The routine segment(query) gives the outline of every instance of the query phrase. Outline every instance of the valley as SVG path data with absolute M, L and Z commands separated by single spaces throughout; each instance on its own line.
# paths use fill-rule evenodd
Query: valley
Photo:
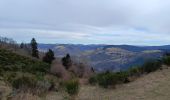
M 0 0 L 0 100 L 170 100 L 170 15 L 170 0 Z
M 98 72 L 101 72 L 109 70 L 115 71 L 126 70 L 131 67 L 135 66 L 139 66 L 148 61 L 149 60 L 151 60 L 160 59 L 166 51 L 170 50 L 170 46 L 166 45 L 168 46 L 140 46 L 122 45 L 85 45 L 77 44 L 79 45 L 69 44 L 39 44 L 39 49 L 42 51 L 46 51 L 48 46 L 50 48 L 55 52 L 55 56 L 58 57 L 62 57 L 68 53 L 73 56 L 74 60 L 79 62 L 84 61 L 90 65 L 92 67 Z

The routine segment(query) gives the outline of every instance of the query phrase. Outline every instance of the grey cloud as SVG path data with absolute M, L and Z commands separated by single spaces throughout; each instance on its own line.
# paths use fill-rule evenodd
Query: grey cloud
M 82 43 L 132 43 L 132 41 L 136 41 L 136 43 L 142 44 L 139 36 L 146 38 L 142 41 L 152 45 L 155 38 L 160 42 L 157 44 L 163 44 L 167 43 L 168 39 L 162 40 L 159 36 L 169 37 L 170 30 L 169 26 L 170 20 L 170 1 L 166 0 L 0 0 L 0 35 L 5 35 L 15 33 L 15 36 L 11 36 L 18 39 L 16 36 L 21 37 L 25 37 L 22 33 L 28 34 L 26 36 L 30 37 L 34 36 L 43 38 L 43 41 L 51 42 L 50 38 L 60 38 L 60 41 L 56 41 L 53 39 L 54 42 L 63 42 L 67 40 L 67 42 Z M 150 41 L 146 40 L 151 37 L 154 39 Z M 49 34 L 55 37 L 48 37 Z M 106 41 L 100 40 L 105 39 Z M 130 42 L 128 41 L 133 40 Z M 121 40 L 124 39 L 124 41 Z

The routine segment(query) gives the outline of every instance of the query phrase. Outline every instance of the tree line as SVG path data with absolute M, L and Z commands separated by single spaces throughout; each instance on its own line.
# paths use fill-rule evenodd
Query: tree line
M 32 38 L 30 42 L 31 43 L 24 43 L 22 42 L 21 44 L 17 44 L 17 42 L 12 39 L 12 38 L 0 37 L 0 47 L 6 47 L 6 46 L 10 48 L 12 48 L 16 51 L 20 49 L 22 49 L 27 52 L 33 57 L 39 59 L 40 59 L 40 53 L 38 49 L 38 44 L 35 38 Z M 43 57 L 42 60 L 44 62 L 51 64 L 54 59 L 55 61 L 55 55 L 53 50 L 52 49 L 48 49 L 48 50 Z M 70 55 L 71 54 L 66 54 L 66 56 L 64 56 L 61 60 L 61 61 L 63 65 L 66 69 L 69 69 L 70 66 L 72 66 L 72 61 Z
M 38 44 L 35 38 L 32 38 L 31 42 L 29 43 L 31 44 L 27 44 L 21 43 L 20 46 L 21 49 L 28 49 L 28 47 L 31 51 L 32 58 L 33 57 L 34 57 L 38 59 L 39 59 L 39 55 Z M 51 49 L 49 49 L 45 54 L 45 56 L 41 59 L 45 62 L 51 64 L 54 59 L 55 61 L 55 55 L 53 50 Z M 67 55 L 61 59 L 61 61 L 63 65 L 66 69 L 69 69 L 70 66 L 72 66 L 72 62 L 71 58 L 69 54 L 65 54 Z

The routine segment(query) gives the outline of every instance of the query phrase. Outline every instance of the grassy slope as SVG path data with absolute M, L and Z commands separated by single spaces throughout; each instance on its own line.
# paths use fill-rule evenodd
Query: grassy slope
M 169 100 L 170 96 L 170 69 L 162 69 L 164 70 L 154 72 L 144 76 L 131 83 L 119 86 L 118 85 L 116 89 L 109 89 L 111 90 L 105 89 L 104 89 L 94 86 L 85 86 L 81 87 L 80 91 L 76 100 L 125 100 L 123 99 L 130 100 Z
M 135 81 L 128 84 L 126 84 L 118 86 L 117 87 L 116 89 L 105 89 L 95 86 L 81 86 L 78 96 L 74 97 L 77 99 L 75 100 L 125 100 L 123 99 L 130 100 L 169 100 L 170 96 L 170 68 L 168 69 L 164 69 L 160 71 L 160 70 L 141 77 Z M 9 65 L 11 67 L 15 67 L 18 72 L 20 70 L 16 68 L 15 64 L 18 65 L 18 64 L 23 68 L 32 66 L 30 70 L 30 68 L 28 68 L 29 71 L 35 73 L 33 72 L 37 71 L 36 69 L 32 69 L 33 67 L 38 65 L 39 66 L 44 65 L 44 63 L 26 58 L 22 56 L 17 55 L 13 53 L 6 51 L 0 49 L 0 65 L 2 68 L 6 67 L 2 65 L 8 65 L 7 69 L 8 70 L 10 70 L 10 68 L 8 69 Z M 16 100 L 23 100 L 21 99 L 22 95 L 23 95 L 23 98 L 29 100 L 40 100 L 43 98 L 43 100 L 66 100 L 67 96 L 64 93 L 60 92 L 49 92 L 47 95 L 47 97 L 42 98 L 37 97 L 30 94 L 24 94 L 17 95 L 20 97 L 16 97 Z M 2 95 L 6 96 L 11 89 L 2 82 L 3 83 L 0 83 L 0 94 L 2 97 Z M 5 57 L 4 55 L 5 53 Z
M 36 59 L 31 58 L 19 55 L 10 51 L 4 49 L 0 49 L 0 100 L 6 100 L 6 99 L 13 91 L 11 85 L 9 85 L 10 82 L 17 77 L 22 74 L 23 75 L 36 75 L 38 76 L 43 73 L 43 74 L 48 73 L 48 71 L 50 67 L 50 65 Z
M 81 88 L 78 95 L 75 98 L 75 100 L 169 100 L 170 96 L 170 68 L 168 69 L 158 70 L 158 71 L 151 73 L 142 77 L 141 77 L 135 81 L 127 84 L 121 85 L 116 87 L 116 89 L 105 89 L 95 86 L 85 85 L 81 86 Z M 69 100 L 65 94 L 58 92 L 54 92 L 52 93 L 48 93 L 47 97 L 43 100 Z
M 2 49 L 0 49 L 0 69 L 4 71 L 17 71 L 28 72 L 32 73 L 43 72 L 47 72 L 49 70 L 50 66 L 47 64 L 42 62 L 35 59 L 33 59 L 23 56 L 19 55 L 15 53 L 13 53 L 10 51 Z

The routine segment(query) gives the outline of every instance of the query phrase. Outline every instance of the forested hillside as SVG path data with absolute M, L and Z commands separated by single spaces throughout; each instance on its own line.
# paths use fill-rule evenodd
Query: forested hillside
M 128 83 L 133 88 L 138 87 L 138 79 L 145 78 L 147 79 L 147 76 L 154 75 L 153 73 L 159 72 L 158 75 L 162 71 L 168 72 L 165 70 L 169 69 L 170 61 L 170 55 L 167 51 L 160 59 L 159 57 L 152 60 L 149 60 L 142 65 L 128 68 L 128 69 L 115 72 L 107 70 L 101 72 L 97 72 L 84 61 L 80 62 L 76 62 L 69 53 L 61 58 L 56 58 L 54 52 L 50 49 L 45 52 L 39 51 L 37 47 L 38 44 L 34 38 L 33 38 L 30 43 L 25 44 L 25 43 L 18 44 L 14 42 L 10 43 L 10 38 L 0 42 L 0 99 L 5 100 L 57 100 L 86 100 L 86 99 L 90 100 L 108 98 L 109 100 L 113 100 L 111 95 L 117 96 L 111 91 L 117 91 L 120 93 L 125 90 L 119 87 L 123 87 L 128 89 Z M 109 53 L 111 56 L 113 51 L 125 56 L 130 56 L 129 54 L 133 55 L 133 52 L 115 48 L 108 48 L 104 50 L 99 49 L 95 52 L 93 51 L 95 54 L 94 58 L 100 59 L 100 61 L 104 61 L 102 57 L 99 57 L 99 54 L 104 54 L 107 58 Z M 96 96 L 101 94 L 104 90 L 109 95 L 101 96 Z M 126 94 L 129 99 L 134 96 Z M 150 55 L 150 51 L 145 51 L 146 55 L 149 52 Z M 138 95 L 135 95 L 135 99 L 138 98 Z M 147 87 L 149 84 L 143 84 Z M 90 94 L 94 94 L 94 96 L 89 96 Z M 92 54 L 88 51 L 88 55 Z M 118 96 L 116 100 L 120 100 Z M 149 83 L 154 85 L 156 83 Z M 144 56 L 148 58 L 148 55 Z M 96 95 L 94 92 L 96 89 Z M 153 92 L 145 91 L 151 93 Z M 154 80 L 150 81 L 153 82 Z M 138 93 L 139 91 L 135 92 Z M 128 91 L 125 92 L 128 93 Z
M 55 58 L 52 50 L 50 50 L 46 52 L 42 52 L 38 51 L 36 39 L 32 39 L 31 43 L 29 44 L 23 44 L 25 43 L 18 44 L 15 42 L 10 42 L 14 40 L 6 38 L 1 38 L 0 45 L 0 100 L 4 100 L 8 99 L 13 100 L 24 100 L 22 99 L 30 100 L 34 99 L 34 97 L 45 99 L 48 94 L 52 92 L 55 93 L 62 93 L 68 98 L 72 98 L 72 95 L 74 95 L 78 93 L 79 85 L 80 83 L 84 84 L 88 82 L 88 80 L 89 76 L 93 73 L 89 67 L 82 63 L 77 63 L 73 61 L 72 60 L 69 54 L 68 54 L 64 57 L 61 59 Z M 29 94 L 30 98 L 26 96 Z

